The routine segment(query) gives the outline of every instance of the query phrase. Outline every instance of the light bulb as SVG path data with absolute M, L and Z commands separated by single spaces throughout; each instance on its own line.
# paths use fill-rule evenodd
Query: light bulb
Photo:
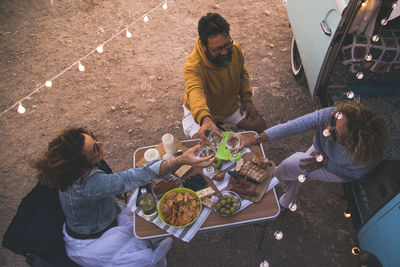
M 356 75 L 356 78 L 360 80 L 361 79 L 363 79 L 364 75 L 362 72 L 358 72 Z
M 25 113 L 26 109 L 23 107 L 21 103 L 19 103 L 18 109 L 17 109 L 20 114 L 21 114 Z
M 385 18 L 384 17 L 381 21 L 382 26 L 383 25 L 387 25 L 388 20 Z
M 301 183 L 304 183 L 306 179 L 306 176 L 304 174 L 300 174 L 298 177 L 298 181 Z
M 351 100 L 354 98 L 354 92 L 353 91 L 349 91 L 346 93 L 346 97 Z
M 352 250 L 352 254 L 354 255 L 358 255 L 360 253 L 360 249 L 357 247 L 353 247 Z
M 366 62 L 367 61 L 371 61 L 372 59 L 372 55 L 371 54 L 367 54 L 365 57 Z
M 367 5 L 366 2 L 364 2 L 360 5 L 363 7 L 365 7 Z
M 324 156 L 322 154 L 318 154 L 315 156 L 315 160 L 318 162 L 322 162 L 324 160 Z
M 380 38 L 378 34 L 376 34 L 372 36 L 372 41 L 374 42 L 378 42 Z
M 163 9 L 167 9 L 168 7 L 166 1 L 162 6 Z
M 329 129 L 324 129 L 323 132 L 323 136 L 327 138 L 328 137 L 332 134 L 331 133 Z
M 148 16 L 146 14 L 144 18 L 143 17 L 144 22 L 148 22 L 149 20 Z
M 52 82 L 49 80 L 45 82 L 45 86 L 47 87 L 51 87 L 52 86 Z
M 393 10 L 395 8 L 397 8 L 397 3 L 393 3 L 392 6 Z
M 294 212 L 295 211 L 297 210 L 297 204 L 295 203 L 290 203 L 288 207 L 289 207 L 290 211 Z
M 338 112 L 334 114 L 336 115 L 335 116 L 337 120 L 338 120 L 342 119 L 343 115 L 343 113 L 342 112 Z
M 282 231 L 278 230 L 276 232 L 275 230 L 274 236 L 276 240 L 281 240 L 283 238 L 283 234 Z
M 98 53 L 102 53 L 103 51 L 103 45 L 99 45 L 96 49 L 96 50 Z
M 260 263 L 260 267 L 269 267 L 269 265 L 268 261 L 264 260 L 264 261 Z
M 344 217 L 346 218 L 350 218 L 351 217 L 351 213 L 346 211 L 344 213 Z
M 85 66 L 81 64 L 81 63 L 80 61 L 78 67 L 79 71 L 81 71 L 81 72 L 85 71 Z
M 126 31 L 126 36 L 127 38 L 131 38 L 132 36 L 131 31 L 130 33 L 127 29 Z

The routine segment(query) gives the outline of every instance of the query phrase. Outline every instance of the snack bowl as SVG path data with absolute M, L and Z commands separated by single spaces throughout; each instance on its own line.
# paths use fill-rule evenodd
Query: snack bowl
M 223 197 L 222 199 L 218 199 L 217 203 L 214 205 L 214 209 L 217 214 L 221 216 L 227 217 L 228 216 L 232 216 L 238 213 L 240 209 L 241 205 L 241 199 L 238 194 L 232 191 L 224 191 L 220 193 L 222 193 Z M 227 208 L 229 208 L 229 212 L 227 212 Z
M 186 188 L 176 188 L 169 191 L 163 195 L 158 204 L 158 214 L 160 218 L 163 222 L 169 226 L 178 228 L 185 227 L 191 224 L 196 221 L 200 214 L 202 209 L 202 203 L 200 197 L 193 190 Z

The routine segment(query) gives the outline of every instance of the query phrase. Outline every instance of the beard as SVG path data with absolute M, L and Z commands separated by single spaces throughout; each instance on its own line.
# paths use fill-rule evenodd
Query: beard
M 232 59 L 232 49 L 231 49 L 227 51 L 227 55 L 221 55 L 223 54 L 218 55 L 215 57 L 214 58 L 208 50 L 205 53 L 208 60 L 215 65 L 219 67 L 225 67 L 229 65 Z

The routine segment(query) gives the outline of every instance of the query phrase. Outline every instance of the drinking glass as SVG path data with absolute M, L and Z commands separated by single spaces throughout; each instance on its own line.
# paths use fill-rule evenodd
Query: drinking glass
M 215 154 L 219 146 L 223 141 L 223 137 L 218 135 L 214 130 L 212 131 L 211 131 L 207 137 L 207 139 L 212 150 L 213 150 Z
M 195 155 L 195 156 L 199 158 L 201 157 L 205 157 L 214 153 L 214 152 L 207 148 L 207 147 L 203 147 L 199 149 Z M 207 175 L 209 174 L 211 175 L 215 170 L 213 166 L 211 165 L 206 168 L 205 169 L 207 173 Z
M 227 149 L 231 151 L 231 155 L 234 157 L 238 156 L 236 150 L 240 147 L 241 141 L 241 140 L 238 134 L 232 134 L 228 136 L 227 136 L 225 140 L 225 144 Z

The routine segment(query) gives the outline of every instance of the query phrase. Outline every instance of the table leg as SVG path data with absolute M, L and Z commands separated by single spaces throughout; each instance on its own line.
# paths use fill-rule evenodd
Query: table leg
M 261 245 L 263 241 L 265 233 L 267 228 L 267 223 L 268 223 L 267 221 L 262 224 L 259 223 L 250 225 L 253 239 L 253 241 L 255 245 L 257 250 L 259 250 L 261 249 Z M 262 231 L 260 239 L 257 241 L 256 229 L 254 228 L 257 226 L 262 228 Z

